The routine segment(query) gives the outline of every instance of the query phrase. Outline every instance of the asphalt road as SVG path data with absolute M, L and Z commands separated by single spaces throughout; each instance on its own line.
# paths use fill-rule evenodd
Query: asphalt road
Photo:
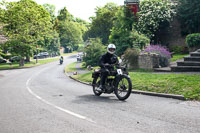
M 118 100 L 113 94 L 109 95 L 103 95 L 99 97 L 93 95 L 91 86 L 84 85 L 73 80 L 66 76 L 63 71 L 66 64 L 76 61 L 75 55 L 69 57 L 65 57 L 63 65 L 58 65 L 59 62 L 55 62 L 27 69 L 9 70 L 0 71 L 0 133 L 95 133 L 173 133 L 200 133 L 200 103 L 193 101 L 184 101 L 166 98 L 156 97 L 143 95 L 133 94 L 124 102 Z

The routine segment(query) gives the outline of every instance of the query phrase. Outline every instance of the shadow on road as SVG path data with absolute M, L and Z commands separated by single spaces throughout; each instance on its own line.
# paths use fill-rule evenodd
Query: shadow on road
M 106 95 L 99 96 L 91 95 L 84 95 L 76 97 L 76 100 L 72 101 L 75 103 L 86 102 L 90 102 L 90 103 L 95 102 L 99 102 L 114 103 L 118 103 L 127 102 L 125 101 L 121 101 L 116 98 L 118 97 L 108 95 L 104 96 Z

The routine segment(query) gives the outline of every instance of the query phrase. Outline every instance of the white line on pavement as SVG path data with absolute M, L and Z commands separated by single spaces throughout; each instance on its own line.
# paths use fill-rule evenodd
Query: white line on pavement
M 71 115 L 81 119 L 86 120 L 93 123 L 97 123 L 96 122 L 86 117 L 81 115 L 68 110 L 55 105 L 49 102 L 42 98 L 32 91 L 30 87 L 29 88 L 29 84 L 33 77 L 39 74 L 43 71 L 47 69 L 48 68 L 46 68 L 42 70 L 29 78 L 26 83 L 26 87 L 29 93 L 38 99 L 46 104 L 51 106 L 59 110 Z

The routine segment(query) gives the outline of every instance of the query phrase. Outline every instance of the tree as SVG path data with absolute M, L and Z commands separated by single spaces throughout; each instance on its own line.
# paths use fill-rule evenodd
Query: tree
M 198 0 L 177 0 L 179 1 L 178 8 L 178 17 L 181 23 L 182 33 L 184 35 L 190 34 L 193 33 L 199 33 L 200 31 L 200 1 Z
M 65 47 L 66 49 L 68 48 L 72 48 L 77 44 L 82 41 L 82 32 L 80 28 L 78 27 L 81 26 L 77 23 L 73 21 L 71 20 L 73 20 L 73 16 L 68 12 L 66 8 L 65 8 L 61 10 L 60 13 L 57 18 L 57 25 L 56 27 L 57 31 L 59 34 L 61 46 Z
M 55 11 L 56 7 L 53 5 L 47 4 L 43 4 L 43 7 L 49 12 L 51 19 L 52 24 L 54 24 L 55 18 L 56 20 Z
M 89 44 L 87 44 L 87 45 L 84 49 L 84 55 L 83 60 L 86 64 L 87 67 L 89 65 L 94 66 L 98 66 L 98 64 L 100 57 L 106 50 L 105 46 L 103 45 L 102 44 L 101 39 L 99 38 L 92 38 L 90 39 L 89 40 Z
M 9 40 L 9 42 L 8 40 L 4 46 L 4 49 L 7 49 L 12 55 L 16 56 L 20 56 L 20 60 L 19 65 L 22 66 L 24 65 L 24 60 L 23 58 L 27 56 L 31 56 L 33 52 L 33 50 L 32 46 L 26 43 L 22 42 L 18 40 Z
M 136 48 L 143 49 L 145 45 L 146 45 L 149 43 L 149 39 L 145 36 L 141 34 L 137 33 L 138 32 L 134 29 L 133 24 L 136 21 L 134 17 L 132 12 L 128 9 L 125 7 L 121 7 L 116 14 L 116 18 L 114 22 L 114 25 L 111 31 L 111 36 L 110 34 L 109 40 L 110 42 L 115 44 L 117 48 L 116 52 L 117 52 L 118 55 L 122 55 L 126 50 L 128 48 Z
M 140 33 L 144 34 L 151 39 L 154 37 L 157 30 L 163 26 L 161 25 L 166 25 L 166 23 L 169 23 L 172 19 L 176 12 L 175 11 L 175 4 L 172 2 L 165 0 L 144 0 L 140 2 L 140 10 L 138 14 L 138 21 L 139 22 L 135 23 L 136 30 Z
M 61 21 L 70 21 L 74 19 L 72 19 L 73 17 L 68 11 L 65 6 L 64 8 L 59 11 L 59 15 L 57 17 L 58 20 Z
M 84 40 L 87 40 L 89 38 L 94 38 L 98 37 L 101 38 L 104 45 L 108 43 L 110 32 L 113 26 L 113 21 L 115 18 L 115 14 L 118 9 L 117 5 L 113 3 L 109 3 L 102 7 L 97 7 L 96 10 L 96 17 L 91 18 L 92 23 L 91 24 L 89 29 L 84 36 Z
M 38 41 L 43 40 L 44 40 L 44 36 L 46 36 L 52 28 L 52 25 L 50 21 L 50 16 L 48 12 L 41 6 L 39 5 L 35 2 L 31 0 L 22 0 L 18 2 L 11 2 L 6 5 L 6 9 L 5 14 L 3 19 L 3 23 L 6 25 L 3 28 L 7 36 L 8 36 L 12 43 L 8 43 L 11 44 L 8 46 L 13 47 L 16 45 L 12 42 L 17 42 L 19 43 L 16 43 L 20 45 L 19 49 L 24 46 L 25 47 L 30 44 L 30 47 L 35 48 L 32 46 L 36 46 Z M 24 58 L 24 56 L 28 56 L 31 55 L 31 49 L 28 50 L 30 50 L 26 55 L 22 52 L 17 53 L 22 56 L 22 61 Z M 19 65 L 23 65 L 25 64 L 21 64 Z

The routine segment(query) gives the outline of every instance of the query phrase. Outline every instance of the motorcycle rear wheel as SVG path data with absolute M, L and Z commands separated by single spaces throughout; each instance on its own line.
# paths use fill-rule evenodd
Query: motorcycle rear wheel
M 131 78 L 128 78 L 127 76 L 124 76 L 120 77 L 120 78 L 117 82 L 116 84 L 115 91 L 114 90 L 115 94 L 119 100 L 125 100 L 130 96 L 132 89 L 132 83 L 130 79 Z
M 100 77 L 95 77 L 93 80 L 92 87 L 93 85 L 93 91 L 96 96 L 99 96 L 103 93 L 101 92 L 96 89 L 100 87 Z

